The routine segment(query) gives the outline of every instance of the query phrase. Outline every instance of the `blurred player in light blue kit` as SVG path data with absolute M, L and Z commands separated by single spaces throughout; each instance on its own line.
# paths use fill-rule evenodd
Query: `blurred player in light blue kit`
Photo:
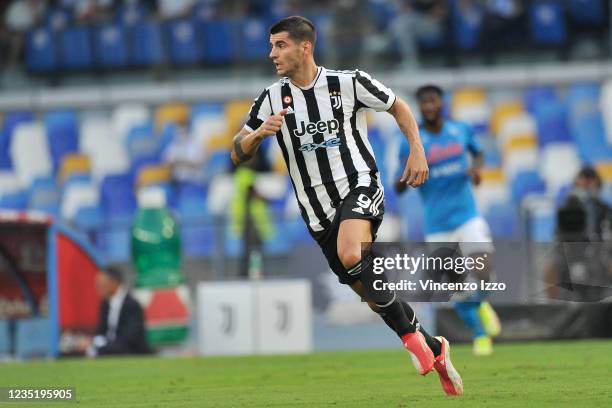
M 420 132 L 430 170 L 429 181 L 418 188 L 424 206 L 426 242 L 458 243 L 463 256 L 479 257 L 494 251 L 488 225 L 477 209 L 472 186 L 480 184 L 480 170 L 483 164 L 482 150 L 469 125 L 459 121 L 443 118 L 443 91 L 439 86 L 427 85 L 417 89 L 416 95 L 422 118 Z M 455 303 L 456 311 L 472 332 L 474 340 L 474 354 L 479 355 L 488 355 L 492 353 L 492 337 L 498 335 L 501 328 L 498 317 L 489 303 L 483 300 L 486 294 L 478 292 L 462 294 L 464 299 Z M 400 163 L 405 163 L 410 151 L 408 144 L 402 142 L 400 150 Z M 489 279 L 490 267 L 487 261 L 486 269 L 476 279 Z M 398 193 L 404 192 L 408 186 L 399 182 L 395 184 Z

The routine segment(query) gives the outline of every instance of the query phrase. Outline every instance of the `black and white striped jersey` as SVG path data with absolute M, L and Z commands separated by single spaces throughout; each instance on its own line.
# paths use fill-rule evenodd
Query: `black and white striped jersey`
M 395 96 L 392 91 L 363 71 L 335 71 L 319 67 L 316 78 L 310 86 L 304 88 L 294 85 L 288 78 L 284 78 L 264 90 L 251 107 L 245 128 L 250 131 L 257 129 L 267 118 L 285 108 L 289 109 L 281 129 L 276 136 L 292 180 L 302 216 L 312 231 L 322 231 L 331 225 L 338 204 L 353 189 L 360 186 L 383 188 L 371 145 L 368 140 L 365 107 L 380 111 L 386 111 L 394 104 Z

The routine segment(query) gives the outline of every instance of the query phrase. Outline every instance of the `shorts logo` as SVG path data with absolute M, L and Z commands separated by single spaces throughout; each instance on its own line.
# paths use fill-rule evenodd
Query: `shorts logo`
M 283 103 L 286 105 L 290 105 L 292 102 L 292 97 L 288 95 L 283 98 Z
M 382 189 L 378 189 L 372 198 L 369 197 L 363 193 L 358 196 L 356 203 L 357 203 L 357 207 L 353 208 L 352 211 L 363 215 L 370 214 L 374 216 L 378 216 L 380 212 L 379 206 L 382 202 L 384 196 Z
M 333 109 L 338 109 L 342 107 L 342 99 L 339 91 L 334 91 L 330 93 L 330 97 Z
M 320 148 L 325 148 L 338 147 L 341 143 L 341 139 L 338 137 L 334 137 L 336 138 L 329 139 L 321 143 L 308 143 L 304 144 L 299 147 L 299 151 L 306 152 L 310 152 Z

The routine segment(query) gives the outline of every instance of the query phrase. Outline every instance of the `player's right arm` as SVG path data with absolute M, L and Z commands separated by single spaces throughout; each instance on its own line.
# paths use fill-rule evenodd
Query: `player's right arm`
M 269 116 L 258 128 L 253 131 L 250 130 L 245 127 L 234 137 L 232 145 L 231 158 L 234 164 L 238 165 L 252 158 L 263 141 L 265 137 L 275 135 L 281 128 L 283 121 L 283 117 L 288 110 L 284 109 L 276 115 Z

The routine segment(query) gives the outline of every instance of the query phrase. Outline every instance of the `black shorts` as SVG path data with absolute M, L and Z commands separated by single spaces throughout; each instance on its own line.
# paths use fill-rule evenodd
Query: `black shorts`
M 372 232 L 372 240 L 374 241 L 379 227 L 383 219 L 384 211 L 384 193 L 382 189 L 377 187 L 373 188 L 369 187 L 358 187 L 352 191 L 338 204 L 335 216 L 330 227 L 320 232 L 311 232 L 312 236 L 317 242 L 321 248 L 325 256 L 332 271 L 338 276 L 340 283 L 351 285 L 360 279 L 360 275 L 350 275 L 338 257 L 337 248 L 337 242 L 340 223 L 346 219 L 366 219 L 371 220 Z

